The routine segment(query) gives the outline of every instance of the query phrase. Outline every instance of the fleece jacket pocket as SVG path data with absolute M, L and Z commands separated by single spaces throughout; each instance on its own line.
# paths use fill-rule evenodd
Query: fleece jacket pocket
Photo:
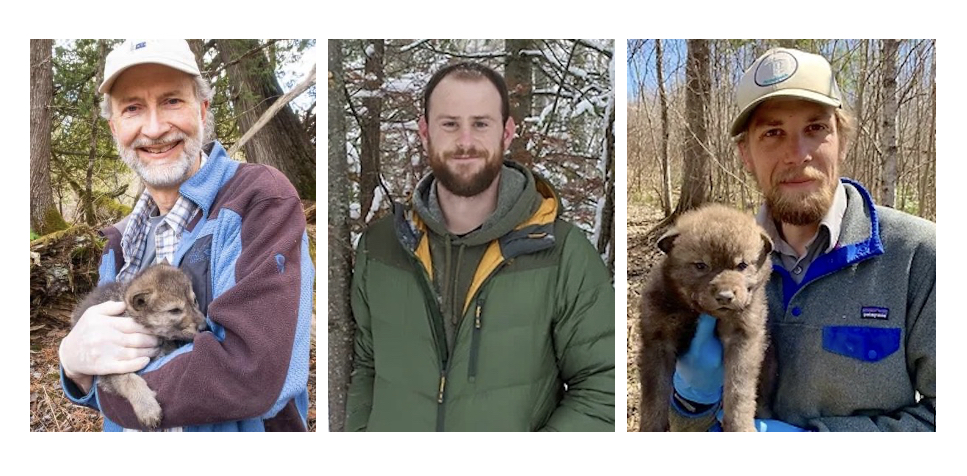
M 826 351 L 868 362 L 877 362 L 889 356 L 899 349 L 901 336 L 901 328 L 885 328 L 854 326 L 825 326 L 823 330 L 823 347 Z

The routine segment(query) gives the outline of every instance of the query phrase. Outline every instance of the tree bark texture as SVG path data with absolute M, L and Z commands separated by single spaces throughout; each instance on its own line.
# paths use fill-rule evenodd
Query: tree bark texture
M 346 402 L 352 364 L 354 328 L 354 322 L 349 303 L 349 289 L 351 278 L 351 260 L 352 250 L 349 227 L 349 184 L 346 145 L 346 99 L 344 93 L 342 41 L 329 39 L 328 44 L 328 173 L 329 180 L 328 193 L 329 202 L 328 213 L 328 363 L 329 431 L 344 431 Z
M 895 207 L 895 192 L 897 177 L 897 114 L 898 110 L 897 95 L 897 71 L 898 41 L 894 39 L 882 39 L 881 69 L 882 81 L 883 106 L 881 110 L 881 116 L 880 147 L 883 154 L 882 170 L 880 182 L 880 204 L 884 206 Z
M 671 177 L 669 156 L 668 152 L 669 144 L 668 103 L 664 85 L 663 72 L 663 52 L 660 39 L 655 39 L 656 53 L 656 65 L 657 83 L 659 95 L 661 122 L 661 178 L 662 182 L 661 187 L 661 201 L 664 217 L 671 216 Z
M 605 134 L 605 152 L 606 156 L 604 197 L 605 203 L 602 213 L 602 220 L 597 248 L 599 254 L 603 255 L 612 276 L 614 276 L 615 236 L 615 222 L 614 218 L 615 210 L 614 198 L 615 190 L 615 162 L 614 158 L 615 148 L 614 122 L 615 116 L 615 105 L 612 101 L 607 119 Z
M 361 140 L 360 149 L 360 200 L 361 220 L 365 220 L 371 209 L 375 190 L 379 183 L 381 144 L 381 117 L 383 102 L 381 91 L 384 78 L 384 64 L 385 43 L 384 39 L 370 39 L 365 42 L 365 60 L 364 69 L 365 73 L 364 90 L 367 94 L 362 100 L 365 111 L 362 115 L 360 127 Z
M 683 154 L 683 181 L 680 198 L 675 214 L 676 216 L 686 211 L 696 208 L 707 201 L 710 192 L 711 180 L 710 159 L 707 147 L 707 110 L 710 92 L 709 40 L 696 39 L 687 41 L 686 86 L 686 127 Z
M 244 146 L 246 161 L 269 165 L 281 171 L 289 179 L 302 199 L 315 199 L 315 149 L 309 137 L 304 131 L 298 117 L 289 107 L 285 107 L 256 135 Z M 232 102 L 241 134 L 254 125 L 271 104 L 284 94 L 265 53 L 261 52 L 247 56 L 236 62 L 230 63 L 258 46 L 257 40 L 215 40 L 224 61 L 231 64 L 227 68 Z
M 510 150 L 511 159 L 527 166 L 533 163 L 533 157 L 529 151 L 528 144 L 530 135 L 529 126 L 524 120 L 532 115 L 533 66 L 531 57 L 526 55 L 526 51 L 534 48 L 533 40 L 523 39 L 506 39 L 505 44 L 506 55 L 505 70 L 505 79 L 508 87 L 510 107 L 510 115 L 514 120 L 517 127 L 518 139 L 511 143 Z
M 53 39 L 31 39 L 30 44 L 30 210 L 31 229 L 41 235 L 49 233 L 45 218 L 48 212 L 56 212 L 50 178 L 51 138 L 51 105 L 53 97 L 53 72 L 52 65 Z
M 88 161 L 85 177 L 85 187 L 82 195 L 83 207 L 85 218 L 85 222 L 89 225 L 94 227 L 97 223 L 97 219 L 94 202 L 93 177 L 97 154 L 99 111 L 98 107 L 95 106 L 91 108 L 91 119 L 90 128 L 91 134 Z M 98 58 L 94 76 L 94 86 L 91 91 L 92 97 L 91 105 L 98 105 L 98 98 L 97 87 L 103 79 L 104 64 L 107 53 L 107 46 L 104 40 L 97 40 Z

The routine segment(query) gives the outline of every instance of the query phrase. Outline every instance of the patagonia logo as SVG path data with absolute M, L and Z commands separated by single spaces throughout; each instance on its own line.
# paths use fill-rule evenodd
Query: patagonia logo
M 888 317 L 889 309 L 880 307 L 863 307 L 861 317 L 864 319 L 871 319 L 886 320 Z

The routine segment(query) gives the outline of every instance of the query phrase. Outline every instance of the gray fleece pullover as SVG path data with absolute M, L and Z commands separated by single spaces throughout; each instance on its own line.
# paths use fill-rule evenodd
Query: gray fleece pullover
M 767 287 L 771 341 L 777 350 L 779 367 L 778 384 L 772 409 L 774 418 L 814 431 L 936 431 L 936 227 L 934 223 L 889 208 L 874 206 L 868 192 L 857 183 L 844 179 L 848 204 L 838 242 L 832 251 L 822 254 L 812 264 L 800 285 L 778 264 Z M 679 430 L 705 430 L 713 423 L 717 407 L 698 417 L 689 417 L 672 405 L 672 428 Z

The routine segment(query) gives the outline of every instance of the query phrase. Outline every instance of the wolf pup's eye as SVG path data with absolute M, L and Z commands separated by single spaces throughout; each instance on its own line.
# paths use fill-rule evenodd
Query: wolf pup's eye
M 744 262 L 740 262 L 736 267 L 737 269 L 741 271 L 745 270 L 748 266 L 748 264 Z
M 697 270 L 703 271 L 707 269 L 708 267 L 705 263 L 701 262 L 697 262 L 693 264 Z
M 183 311 L 182 310 L 181 308 L 175 308 L 168 311 L 168 312 L 172 314 L 179 314 Z

